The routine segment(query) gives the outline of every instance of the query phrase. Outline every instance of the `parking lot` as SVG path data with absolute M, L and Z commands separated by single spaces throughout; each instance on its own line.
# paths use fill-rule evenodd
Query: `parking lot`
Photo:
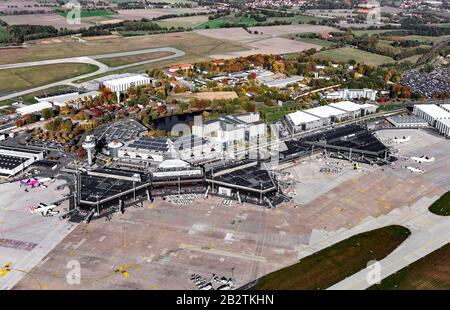
M 284 171 L 286 181 L 292 173 L 298 180 L 293 201 L 270 210 L 254 205 L 240 204 L 230 200 L 211 196 L 205 200 L 203 195 L 192 197 L 192 204 L 181 207 L 176 205 L 177 198 L 166 199 L 158 198 L 152 203 L 146 202 L 143 208 L 128 208 L 124 214 L 115 214 L 110 221 L 96 220 L 87 225 L 81 223 L 33 269 L 29 277 L 25 277 L 18 285 L 17 289 L 38 289 L 36 278 L 42 288 L 55 289 L 217 289 L 219 284 L 215 282 L 214 277 L 232 279 L 234 287 L 239 287 L 260 276 L 296 262 L 299 255 L 326 233 L 355 227 L 360 223 L 390 212 L 395 209 L 410 206 L 423 197 L 439 196 L 450 189 L 450 143 L 441 137 L 423 130 L 383 130 L 377 134 L 384 139 L 394 135 L 410 135 L 412 140 L 395 146 L 401 159 L 392 166 L 375 166 L 361 165 L 359 170 L 353 170 L 352 166 L 342 161 L 317 159 L 297 165 Z M 407 164 L 414 165 L 408 157 L 424 155 L 437 157 L 434 163 L 419 164 L 426 171 L 422 174 L 415 174 L 402 167 Z M 71 285 L 66 282 L 67 262 L 77 260 L 81 266 L 81 285 Z M 192 279 L 199 275 L 204 281 L 200 287 Z M 342 168 L 328 171 L 321 168 L 335 166 Z M 182 202 L 189 197 L 181 197 Z

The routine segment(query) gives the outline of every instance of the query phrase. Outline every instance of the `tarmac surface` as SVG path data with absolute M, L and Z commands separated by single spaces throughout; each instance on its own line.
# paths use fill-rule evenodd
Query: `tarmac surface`
M 75 225 L 59 220 L 57 214 L 53 217 L 43 217 L 39 214 L 31 214 L 28 209 L 30 206 L 34 206 L 41 202 L 48 205 L 60 199 L 64 199 L 64 195 L 68 193 L 68 189 L 56 190 L 57 186 L 67 182 L 58 180 L 53 183 L 47 183 L 48 188 L 38 187 L 34 188 L 20 186 L 18 182 L 0 184 L 0 195 L 1 199 L 0 216 L 0 265 L 1 267 L 10 262 L 12 263 L 12 271 L 8 274 L 0 278 L 0 290 L 6 289 L 10 289 L 46 256 L 48 252 L 71 232 Z M 67 200 L 54 210 L 64 213 L 64 209 L 68 209 L 69 203 Z M 26 187 L 29 192 L 25 192 Z
M 395 146 L 401 159 L 393 166 L 375 167 L 364 165 L 358 170 L 353 170 L 353 165 L 332 159 L 318 158 L 309 159 L 283 171 L 287 194 L 293 195 L 294 201 L 270 210 L 254 205 L 231 203 L 226 199 L 211 196 L 206 199 L 202 195 L 192 198 L 192 204 L 182 205 L 158 198 L 152 203 L 146 201 L 142 207 L 131 207 L 123 214 L 115 214 L 110 221 L 96 220 L 87 225 L 80 224 L 67 234 L 63 240 L 39 260 L 35 267 L 17 283 L 14 289 L 198 289 L 189 277 L 195 273 L 209 279 L 214 275 L 233 278 L 237 288 L 268 273 L 293 264 L 301 258 L 357 233 L 393 223 L 404 225 L 412 231 L 412 235 L 381 263 L 387 262 L 383 277 L 405 264 L 419 258 L 450 237 L 442 230 L 449 227 L 449 219 L 432 215 L 426 208 L 450 188 L 450 143 L 441 136 L 422 130 L 384 130 L 377 133 L 381 140 L 401 135 L 411 135 L 410 141 Z M 80 284 L 70 284 L 65 278 L 71 270 L 67 265 L 77 261 L 81 265 Z M 357 274 L 342 286 L 363 289 L 364 274 Z M 420 164 L 412 162 L 409 156 L 434 155 L 436 159 L 433 163 Z M 415 174 L 404 168 L 405 165 L 417 165 L 426 171 L 422 174 Z M 332 168 L 341 167 L 333 172 L 317 172 L 324 168 Z M 23 233 L 24 228 L 17 228 L 18 233 Z M 12 273 L 3 278 L 8 279 Z
M 99 68 L 94 72 L 45 85 L 13 93 L 0 97 L 0 101 L 9 99 L 52 87 L 62 85 L 77 85 L 72 82 L 78 80 L 87 78 L 115 70 L 127 69 L 126 68 L 179 57 L 185 55 L 185 52 L 175 48 L 169 47 L 164 47 L 162 48 L 157 48 L 115 53 L 93 55 L 82 57 L 76 57 L 38 61 L 0 65 L 0 70 L 46 65 L 65 63 L 82 63 L 95 65 Z M 96 60 L 101 59 L 116 57 L 133 56 L 143 54 L 154 53 L 157 52 L 170 52 L 174 54 L 157 58 L 139 62 L 114 67 L 110 67 Z

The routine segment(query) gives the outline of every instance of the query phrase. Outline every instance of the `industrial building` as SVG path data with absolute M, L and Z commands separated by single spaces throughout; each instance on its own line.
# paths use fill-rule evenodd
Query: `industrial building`
M 445 110 L 449 112 L 450 112 L 450 104 L 441 104 L 440 107 Z
M 386 118 L 387 122 L 388 121 L 394 126 L 398 128 L 417 128 L 426 127 L 428 126 L 428 122 L 423 119 L 415 115 L 394 115 Z
M 80 94 L 79 92 L 75 92 L 64 94 L 53 96 L 36 98 L 39 102 L 43 101 L 47 101 L 51 103 L 55 106 L 59 106 L 60 107 L 65 106 L 66 103 L 71 104 L 76 103 L 80 100 L 84 100 L 84 98 L 92 97 L 92 98 L 96 97 L 99 93 L 98 91 L 92 91 Z
M 292 84 L 300 84 L 300 86 L 302 86 L 306 87 L 307 86 L 299 83 L 305 78 L 303 76 L 279 77 L 276 75 L 271 75 L 273 76 L 265 77 L 258 80 L 263 84 L 269 87 L 282 88 Z
M 40 101 L 40 102 L 22 107 L 16 109 L 16 113 L 23 116 L 23 115 L 37 113 L 45 109 L 50 108 L 50 109 L 53 108 L 53 104 L 47 101 Z
M 295 112 L 284 116 L 283 121 L 288 130 L 292 134 L 297 133 L 303 131 L 309 130 L 323 126 L 327 122 L 323 119 L 301 111 L 297 111 Z
M 117 102 L 120 102 L 120 93 L 128 91 L 129 88 L 134 87 L 151 84 L 152 80 L 148 76 L 136 74 L 137 75 L 132 75 L 115 79 L 108 80 L 103 82 L 103 86 L 107 88 L 116 93 L 117 97 Z
M 354 118 L 362 116 L 376 112 L 377 106 L 372 104 L 357 104 L 351 101 L 342 101 L 338 102 L 329 104 L 329 106 L 346 112 L 350 118 Z
M 435 126 L 438 131 L 445 136 L 445 137 L 450 138 L 450 119 L 438 119 L 440 120 L 436 120 Z
M 371 89 L 365 88 L 363 89 L 340 89 L 336 91 L 329 93 L 328 92 L 325 96 L 326 99 L 333 100 L 339 99 L 342 100 L 352 100 L 365 99 L 373 101 L 375 101 L 377 96 L 378 91 Z
M 25 148 L 15 147 L 0 146 L 0 177 L 11 177 L 24 170 L 35 162 L 44 158 L 44 151 L 33 150 Z
M 334 108 L 328 105 L 324 105 L 326 106 L 322 106 L 306 110 L 303 111 L 309 114 L 310 114 L 319 118 L 324 118 L 329 119 L 330 122 L 338 122 L 348 117 L 348 116 L 347 112 L 341 110 L 336 108 Z
M 257 143 L 258 140 L 266 136 L 266 124 L 260 120 L 260 116 L 259 113 L 253 112 L 245 113 L 223 116 L 216 119 L 207 121 L 199 124 L 195 122 L 192 128 L 193 135 L 200 137 L 206 138 L 214 144 L 214 149 L 220 152 L 224 152 L 233 158 L 239 152 L 243 157 L 245 154 L 241 152 L 247 143 Z
M 413 113 L 418 116 L 426 120 L 431 126 L 435 126 L 436 120 L 450 119 L 450 112 L 449 112 L 442 108 L 434 104 L 423 104 L 421 105 L 414 105 Z

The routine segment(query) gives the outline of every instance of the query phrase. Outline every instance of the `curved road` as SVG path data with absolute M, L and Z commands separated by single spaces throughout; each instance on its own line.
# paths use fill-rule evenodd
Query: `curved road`
M 76 80 L 87 78 L 111 71 L 125 69 L 131 67 L 180 57 L 185 55 L 185 51 L 170 47 L 148 49 L 114 53 L 93 55 L 89 56 L 75 57 L 47 60 L 29 62 L 10 64 L 0 65 L 0 70 L 46 65 L 66 63 L 82 63 L 94 65 L 98 67 L 97 71 L 52 83 L 29 89 L 12 93 L 4 96 L 0 96 L 0 101 L 10 99 L 56 86 L 65 85 L 78 85 L 72 82 Z M 168 52 L 172 53 L 171 55 L 134 63 L 132 63 L 115 67 L 110 67 L 96 60 L 117 57 L 133 56 L 137 55 L 154 53 L 156 52 Z

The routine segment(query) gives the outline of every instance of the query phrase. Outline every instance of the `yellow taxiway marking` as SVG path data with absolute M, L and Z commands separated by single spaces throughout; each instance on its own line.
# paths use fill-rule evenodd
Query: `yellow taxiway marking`
M 41 284 L 41 289 L 46 290 L 48 289 L 48 285 L 47 284 L 43 284 L 42 286 Z
M 157 289 L 158 287 L 156 283 L 153 283 L 149 286 L 153 289 Z

